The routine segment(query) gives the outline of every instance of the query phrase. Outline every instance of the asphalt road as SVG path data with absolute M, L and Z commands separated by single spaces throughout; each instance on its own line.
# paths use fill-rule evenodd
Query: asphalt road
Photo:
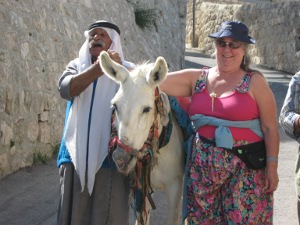
M 46 164 L 23 169 L 0 180 L 0 225 L 56 225 L 56 213 L 58 204 L 59 190 L 59 180 L 58 171 L 55 165 L 55 160 L 52 160 Z M 296 207 L 296 198 L 294 188 L 294 168 L 298 146 L 296 142 L 285 135 L 279 127 L 280 137 L 279 173 L 280 181 L 278 188 L 275 194 L 274 225 L 298 225 Z M 265 75 L 275 95 L 279 112 L 283 103 L 290 79 L 292 75 L 287 73 L 258 66 L 257 68 Z M 215 60 L 198 52 L 187 48 L 186 53 L 185 62 L 186 68 L 201 68 L 204 66 L 209 67 L 214 66 Z M 151 225 L 166 225 L 166 220 L 165 216 L 167 209 L 164 193 L 156 190 L 154 198 L 157 208 L 151 215 Z M 130 224 L 134 224 L 133 214 L 131 215 Z

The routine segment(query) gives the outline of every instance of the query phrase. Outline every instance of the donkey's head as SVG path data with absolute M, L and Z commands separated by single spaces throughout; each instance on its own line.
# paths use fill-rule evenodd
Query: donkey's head
M 112 61 L 106 52 L 102 52 L 99 57 L 100 64 L 102 69 L 111 79 L 120 84 L 120 88 L 111 102 L 115 110 L 115 126 L 118 136 L 117 147 L 113 154 L 113 158 L 120 172 L 127 174 L 134 169 L 138 159 L 139 158 L 146 154 L 145 142 L 150 141 L 151 134 L 150 130 L 152 130 L 154 121 L 156 117 L 155 90 L 158 85 L 165 77 L 168 70 L 166 62 L 162 57 L 158 57 L 155 64 L 146 64 L 139 66 L 131 72 L 130 72 L 124 67 Z

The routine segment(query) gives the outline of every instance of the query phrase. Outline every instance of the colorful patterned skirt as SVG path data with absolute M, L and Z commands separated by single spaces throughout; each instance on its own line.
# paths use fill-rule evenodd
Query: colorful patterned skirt
M 264 192 L 263 188 L 264 186 L 265 174 L 265 170 L 254 170 L 248 169 L 244 163 L 239 158 L 229 151 L 222 148 L 216 147 L 210 143 L 206 143 L 199 139 L 196 134 L 194 141 L 190 160 L 189 161 L 189 170 L 187 176 L 187 193 L 188 225 L 243 225 L 267 225 L 272 224 L 273 216 L 273 194 Z M 234 145 L 246 144 L 246 142 L 239 142 Z

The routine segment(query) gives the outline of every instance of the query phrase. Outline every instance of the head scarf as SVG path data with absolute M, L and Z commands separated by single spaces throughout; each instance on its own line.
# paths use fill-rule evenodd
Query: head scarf
M 118 89 L 118 85 L 105 75 L 101 75 L 97 80 L 92 83 L 78 96 L 74 98 L 70 111 L 64 134 L 67 148 L 69 152 L 76 171 L 78 173 L 83 191 L 86 182 L 89 193 L 91 194 L 93 190 L 95 178 L 95 175 L 101 166 L 108 153 L 108 144 L 110 136 L 111 120 L 111 115 L 112 111 L 111 106 L 111 101 Z M 110 49 L 118 52 L 122 62 L 124 62 L 124 58 L 118 30 L 116 25 L 108 27 L 111 23 L 104 21 L 98 21 L 91 25 L 89 29 L 99 28 L 104 29 L 108 34 L 112 42 Z M 88 34 L 89 30 L 84 32 L 86 39 L 79 52 L 79 73 L 82 72 L 91 66 L 91 56 L 89 52 L 89 38 Z

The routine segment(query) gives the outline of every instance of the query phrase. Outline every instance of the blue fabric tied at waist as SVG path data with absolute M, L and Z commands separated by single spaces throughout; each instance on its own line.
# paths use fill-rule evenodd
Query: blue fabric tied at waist
M 260 120 L 258 119 L 251 120 L 245 121 L 231 121 L 203 115 L 201 114 L 196 114 L 190 117 L 191 121 L 192 127 L 194 134 L 196 134 L 197 130 L 202 126 L 207 125 L 216 126 L 215 135 L 216 146 L 229 149 L 232 149 L 233 145 L 233 138 L 230 129 L 227 127 L 233 127 L 246 128 L 250 129 L 257 135 L 262 138 L 264 137 L 261 127 Z M 187 153 L 185 169 L 184 185 L 183 194 L 182 217 L 182 224 L 184 224 L 184 221 L 188 214 L 187 205 L 187 178 L 188 168 L 193 142 L 195 136 L 196 135 L 191 135 L 188 142 L 188 146 Z
M 230 130 L 228 127 L 232 127 L 247 128 L 251 129 L 255 134 L 262 138 L 264 137 L 263 133 L 262 133 L 260 121 L 259 119 L 250 120 L 246 121 L 231 121 L 203 115 L 201 114 L 196 114 L 191 117 L 191 121 L 193 130 L 195 134 L 199 127 L 206 125 L 216 126 L 215 135 L 216 146 L 219 147 L 230 149 L 232 149 L 233 145 L 233 138 Z

